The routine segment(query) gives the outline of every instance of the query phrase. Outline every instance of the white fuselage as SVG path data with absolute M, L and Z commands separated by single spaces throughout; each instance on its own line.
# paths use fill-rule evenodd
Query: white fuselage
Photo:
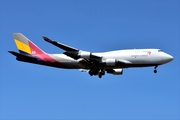
M 94 55 L 100 56 L 102 57 L 102 61 L 104 60 L 111 59 L 115 59 L 121 61 L 119 62 L 124 62 L 128 64 L 129 65 L 123 65 L 119 64 L 119 65 L 112 66 L 104 65 L 99 67 L 106 68 L 119 68 L 136 67 L 141 67 L 154 66 L 164 64 L 173 60 L 173 57 L 170 55 L 166 53 L 161 51 L 160 49 L 129 49 L 127 50 L 119 50 L 107 52 L 95 53 L 91 53 Z M 59 62 L 66 66 L 65 68 L 72 68 L 70 69 L 76 68 L 80 68 L 82 67 L 78 64 L 78 60 L 74 60 L 74 59 L 63 54 L 48 54 L 52 57 Z

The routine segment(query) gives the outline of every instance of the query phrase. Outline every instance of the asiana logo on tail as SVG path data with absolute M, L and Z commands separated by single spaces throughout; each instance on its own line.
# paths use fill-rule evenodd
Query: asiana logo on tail
M 32 51 L 32 54 L 36 54 L 36 52 L 34 51 Z

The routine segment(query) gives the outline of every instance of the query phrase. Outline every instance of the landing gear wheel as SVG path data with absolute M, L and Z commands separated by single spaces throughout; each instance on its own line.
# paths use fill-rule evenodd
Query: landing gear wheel
M 100 70 L 98 74 L 98 77 L 101 78 L 102 78 L 103 75 L 105 75 L 105 71 L 104 70 Z
M 89 75 L 92 76 L 93 76 L 93 72 L 91 71 L 89 71 Z
M 102 75 L 100 74 L 97 76 L 100 78 L 102 78 Z
M 157 73 L 157 70 L 154 70 L 154 73 Z

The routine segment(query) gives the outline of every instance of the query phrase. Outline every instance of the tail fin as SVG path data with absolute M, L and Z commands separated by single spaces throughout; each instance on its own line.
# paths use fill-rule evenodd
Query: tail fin
M 46 53 L 42 50 L 27 38 L 22 34 L 20 33 L 13 33 L 13 37 L 17 47 L 20 53 L 28 55 L 44 54 Z

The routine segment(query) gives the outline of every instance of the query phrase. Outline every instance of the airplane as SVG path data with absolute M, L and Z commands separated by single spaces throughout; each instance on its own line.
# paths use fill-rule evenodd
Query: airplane
M 133 49 L 119 50 L 104 52 L 98 52 L 94 53 L 87 51 L 80 50 L 50 39 L 47 37 L 43 36 L 43 39 L 47 42 L 63 50 L 64 50 L 63 54 L 49 54 L 40 49 L 40 48 L 27 38 L 21 33 L 13 33 L 13 37 L 16 45 L 19 51 L 20 52 L 11 51 L 7 51 L 9 52 L 15 56 L 16 56 L 16 60 L 24 62 L 32 63 L 42 65 L 54 67 L 58 68 L 71 69 L 78 69 L 83 72 L 88 72 L 90 76 L 97 76 L 100 78 L 106 74 L 104 73 L 107 73 L 115 75 L 123 75 L 123 69 L 126 68 L 149 67 L 154 66 L 154 73 L 157 73 L 157 67 L 173 60 L 174 58 L 170 55 L 164 52 L 160 49 Z

